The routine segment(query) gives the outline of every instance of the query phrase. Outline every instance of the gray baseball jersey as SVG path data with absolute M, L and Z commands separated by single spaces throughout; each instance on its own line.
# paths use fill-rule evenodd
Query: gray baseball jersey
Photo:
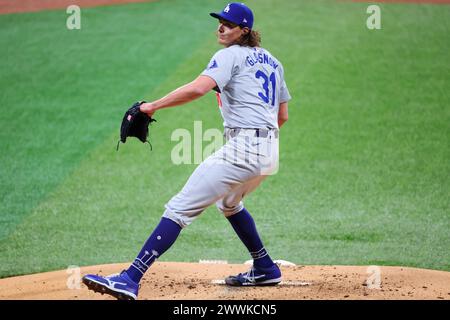
M 163 216 L 177 222 L 182 228 L 190 224 L 208 207 L 214 203 L 225 216 L 231 216 L 244 208 L 243 198 L 258 187 L 268 175 L 275 174 L 278 169 L 278 117 L 279 104 L 287 101 L 291 98 L 285 82 L 281 63 L 264 49 L 245 47 L 235 45 L 218 51 L 202 74 L 213 78 L 217 85 L 216 91 L 220 91 L 219 104 L 226 128 L 239 128 L 238 134 L 233 136 L 234 129 L 225 129 L 227 143 L 201 163 L 192 174 L 181 191 L 166 204 Z M 265 138 L 255 134 L 255 129 L 271 129 Z
M 278 116 L 279 104 L 291 99 L 284 77 L 284 71 L 281 63 L 265 49 L 234 45 L 220 50 L 215 54 L 202 74 L 210 77 L 215 80 L 217 87 L 219 104 L 225 127 L 234 128 L 278 128 Z

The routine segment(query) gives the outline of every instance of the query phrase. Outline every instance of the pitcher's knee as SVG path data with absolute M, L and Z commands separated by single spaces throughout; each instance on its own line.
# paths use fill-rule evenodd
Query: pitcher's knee
M 168 203 L 164 204 L 166 209 L 163 216 L 172 220 L 177 223 L 183 228 L 191 224 L 208 206 L 212 204 L 216 200 L 208 201 L 201 199 L 197 198 L 191 194 L 183 190 L 170 199 Z
M 206 208 L 205 206 L 201 206 L 192 204 L 187 202 L 179 202 L 174 196 L 165 206 L 166 209 L 163 214 L 163 217 L 168 218 L 172 220 L 178 224 L 183 228 L 191 224 Z
M 223 202 L 224 201 L 219 201 L 216 203 L 216 207 L 223 213 L 225 217 L 228 217 L 233 215 L 237 213 L 243 209 L 244 207 L 243 203 L 241 202 L 236 205 L 228 205 Z
M 197 215 L 192 215 L 186 214 L 188 213 L 184 211 L 172 210 L 166 207 L 166 209 L 163 214 L 162 217 L 167 218 L 175 222 L 183 228 L 187 227 L 189 225 L 196 219 Z

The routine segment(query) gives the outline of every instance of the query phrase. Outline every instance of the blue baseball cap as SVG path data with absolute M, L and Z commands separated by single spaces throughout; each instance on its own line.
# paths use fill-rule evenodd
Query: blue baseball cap
M 253 14 L 250 8 L 248 8 L 245 4 L 241 3 L 229 3 L 223 10 L 222 12 L 218 13 L 210 13 L 211 16 L 218 19 L 222 19 L 233 23 L 242 27 L 247 27 L 252 30 L 253 24 Z

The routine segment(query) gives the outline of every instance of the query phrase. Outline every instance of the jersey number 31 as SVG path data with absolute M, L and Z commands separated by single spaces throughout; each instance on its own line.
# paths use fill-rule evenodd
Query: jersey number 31
M 254 74 L 257 79 L 262 78 L 264 82 L 262 85 L 264 92 L 259 92 L 258 94 L 261 99 L 266 103 L 270 103 L 273 107 L 275 103 L 275 99 L 276 79 L 275 74 L 273 71 L 268 77 L 263 71 L 259 70 Z M 272 87 L 272 96 L 270 100 L 269 97 L 269 81 Z

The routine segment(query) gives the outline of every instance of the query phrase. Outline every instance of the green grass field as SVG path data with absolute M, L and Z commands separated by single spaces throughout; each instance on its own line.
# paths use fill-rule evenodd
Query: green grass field
M 450 37 L 450 5 L 381 4 L 382 30 L 366 29 L 367 4 L 330 1 L 284 1 L 254 0 L 246 2 L 255 11 L 255 27 L 262 32 L 264 46 L 282 61 L 291 93 L 290 118 L 281 133 L 280 171 L 246 199 L 246 207 L 254 216 L 263 239 L 273 258 L 288 260 L 298 264 L 401 265 L 450 271 L 450 143 Z M 66 10 L 0 15 L 0 198 L 0 277 L 62 269 L 70 265 L 86 265 L 132 261 L 162 214 L 165 203 L 181 189 L 196 165 L 173 165 L 169 156 L 176 143 L 170 140 L 171 134 L 177 127 L 192 130 L 194 121 L 203 121 L 203 128 L 221 128 L 222 121 L 212 93 L 189 105 L 161 111 L 155 115 L 158 121 L 151 129 L 153 152 L 136 140 L 127 142 L 116 153 L 119 127 L 125 108 L 137 99 L 155 99 L 199 75 L 218 48 L 214 34 L 217 22 L 207 14 L 223 7 L 225 1 L 192 1 L 173 0 L 82 9 L 82 30 L 66 30 Z M 223 259 L 233 262 L 242 262 L 250 258 L 230 226 L 215 207 L 211 207 L 192 225 L 184 230 L 176 243 L 160 260 L 167 261 L 197 261 L 201 259 Z

